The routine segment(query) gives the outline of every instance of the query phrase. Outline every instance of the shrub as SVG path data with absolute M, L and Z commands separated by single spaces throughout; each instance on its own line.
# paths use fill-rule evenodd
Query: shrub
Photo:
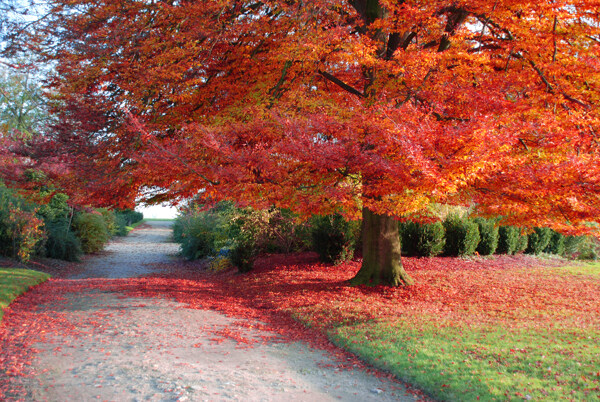
M 219 249 L 221 244 L 226 240 L 226 235 L 224 225 L 222 219 L 216 214 L 207 211 L 185 216 L 178 218 L 179 234 L 177 235 L 180 240 L 182 254 L 187 258 L 191 260 L 204 258 L 216 254 Z
M 25 201 L 25 200 L 8 189 L 0 186 L 0 255 L 6 256 L 18 259 L 22 261 L 28 261 L 33 253 L 43 244 L 44 238 L 44 233 L 42 227 L 43 221 L 36 214 L 35 206 Z
M 521 228 L 518 228 L 519 233 L 516 247 L 515 254 L 521 252 L 525 251 L 527 249 L 529 241 L 529 237 L 527 233 Z
M 313 250 L 318 254 L 321 262 L 337 264 L 350 259 L 353 255 L 359 230 L 359 223 L 355 221 L 348 221 L 338 214 L 325 216 L 315 216 L 312 220 L 312 242 Z
M 518 246 L 520 236 L 521 236 L 519 228 L 512 226 L 499 226 L 499 237 L 498 246 L 496 252 L 499 254 L 508 254 L 510 255 L 515 254 Z
M 247 234 L 238 236 L 231 250 L 230 255 L 231 262 L 238 268 L 239 272 L 245 273 L 251 271 L 253 267 L 254 261 L 258 253 L 257 252 L 256 246 L 253 238 Z
M 46 223 L 61 220 L 67 220 L 69 223 L 72 216 L 73 212 L 73 208 L 69 206 L 67 202 L 69 197 L 65 194 L 61 193 L 55 193 L 52 197 L 48 203 L 39 207 L 38 214 Z
M 143 220 L 143 213 L 139 212 L 130 209 L 127 209 L 123 210 L 118 210 L 115 212 L 117 216 L 118 219 L 122 219 L 123 222 L 124 220 L 125 226 L 130 226 L 134 224 Z
M 499 239 L 499 229 L 496 224 L 495 220 L 480 218 L 475 220 L 478 226 L 480 236 L 480 240 L 476 250 L 480 255 L 491 255 L 495 253 L 498 247 Z
M 209 260 L 208 270 L 214 272 L 220 272 L 225 271 L 232 267 L 232 262 L 230 258 L 223 256 L 219 255 L 215 257 L 210 257 Z
M 411 221 L 407 221 L 399 224 L 401 243 L 403 254 L 411 256 L 434 256 L 439 254 L 444 250 L 445 242 L 445 230 L 443 224 L 439 222 L 424 224 Z
M 412 256 L 418 255 L 417 250 L 417 241 L 418 223 L 410 220 L 403 222 L 399 222 L 399 230 L 401 245 L 401 250 L 403 255 Z
M 581 253 L 581 249 L 586 246 L 585 245 L 587 241 L 586 236 L 574 236 L 570 235 L 565 237 L 565 255 L 569 256 L 573 256 Z
M 108 231 L 111 236 L 116 236 L 120 231 L 120 230 L 116 214 L 114 211 L 104 208 L 96 209 L 102 216 L 105 222 Z
M 116 228 L 117 228 L 115 233 L 114 234 L 114 235 L 122 237 L 127 235 L 129 231 L 127 222 L 126 218 L 122 215 L 118 213 L 115 213 Z
M 261 210 L 254 210 L 250 208 L 234 210 L 228 214 L 229 222 L 229 238 L 236 239 L 240 234 L 244 233 L 254 238 L 253 242 L 256 248 L 258 253 L 289 253 L 293 251 L 299 251 L 307 248 L 307 236 L 310 234 L 308 224 L 299 222 L 297 216 L 290 211 L 277 208 L 272 208 Z
M 528 244 L 525 251 L 529 254 L 533 254 L 538 255 L 542 253 L 546 248 L 550 242 L 552 235 L 552 230 L 549 228 L 542 228 L 536 227 L 533 232 L 528 235 Z
M 473 220 L 466 218 L 462 218 L 457 215 L 449 215 L 443 223 L 446 233 L 446 237 L 445 254 L 452 256 L 463 256 L 472 255 L 475 251 L 479 242 L 480 238 L 478 225 Z
M 45 227 L 47 235 L 47 240 L 45 246 L 45 254 L 47 257 L 69 261 L 78 261 L 82 253 L 81 243 L 75 234 L 71 229 L 67 219 L 54 220 L 56 221 L 46 223 Z
M 75 233 L 81 242 L 82 250 L 86 253 L 93 253 L 101 251 L 110 238 L 110 234 L 102 215 L 98 213 L 79 212 L 76 216 L 73 222 Z
M 597 240 L 591 237 L 587 236 L 579 236 L 580 240 L 577 241 L 577 250 L 575 254 L 574 254 L 577 259 L 582 260 L 597 260 L 599 257 L 599 245 Z
M 565 255 L 566 247 L 566 240 L 565 236 L 558 232 L 552 231 L 549 243 L 548 244 L 544 251 L 551 254 L 561 255 Z
M 186 215 L 178 215 L 175 219 L 172 226 L 172 237 L 174 242 L 178 243 L 182 243 L 185 236 L 186 220 L 190 217 Z
M 81 243 L 71 227 L 71 220 L 73 217 L 73 208 L 68 205 L 68 196 L 61 193 L 56 193 L 48 203 L 39 208 L 38 215 L 42 217 L 44 221 L 44 227 L 47 239 L 43 248 L 43 255 L 50 258 L 60 259 L 68 261 L 78 261 L 82 253 L 83 253 Z

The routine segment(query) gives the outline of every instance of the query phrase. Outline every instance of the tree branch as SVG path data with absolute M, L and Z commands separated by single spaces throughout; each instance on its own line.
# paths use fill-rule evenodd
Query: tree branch
M 366 95 L 353 87 L 345 83 L 341 80 L 335 77 L 329 73 L 318 69 L 318 73 L 325 78 L 330 81 L 339 86 L 339 87 L 352 94 L 366 99 Z

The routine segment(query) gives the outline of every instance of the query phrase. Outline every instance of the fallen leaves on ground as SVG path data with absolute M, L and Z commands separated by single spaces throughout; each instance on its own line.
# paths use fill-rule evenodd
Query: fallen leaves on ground
M 268 255 L 256 261 L 255 270 L 243 275 L 232 271 L 217 274 L 204 271 L 199 263 L 181 262 L 161 266 L 163 274 L 143 278 L 111 280 L 99 279 L 74 280 L 56 279 L 40 286 L 22 297 L 8 309 L 0 329 L 0 395 L 23 396 L 16 385 L 18 377 L 35 375 L 30 366 L 37 342 L 43 341 L 47 333 L 76 334 L 111 319 L 109 314 L 76 326 L 64 317 L 61 307 L 66 293 L 76 293 L 86 289 L 119 292 L 132 297 L 173 299 L 192 308 L 217 310 L 230 316 L 249 319 L 244 325 L 277 331 L 280 340 L 309 342 L 313 346 L 329 350 L 337 356 L 341 366 L 350 369 L 363 365 L 355 358 L 331 344 L 326 335 L 328 331 L 340 325 L 378 320 L 400 320 L 406 324 L 445 326 L 458 322 L 464 325 L 479 325 L 490 323 L 528 328 L 569 326 L 583 329 L 600 327 L 600 283 L 579 277 L 560 275 L 541 266 L 559 262 L 543 261 L 527 256 L 502 256 L 491 259 L 423 258 L 404 258 L 405 267 L 417 284 L 408 288 L 369 287 L 365 286 L 349 287 L 346 283 L 361 266 L 357 261 L 334 266 L 320 264 L 312 253 L 289 255 Z M 226 338 L 237 340 L 240 347 L 252 347 L 252 342 L 240 336 L 233 329 L 214 334 L 215 341 Z M 307 329 L 299 319 L 312 327 Z M 374 370 L 377 375 L 387 375 Z

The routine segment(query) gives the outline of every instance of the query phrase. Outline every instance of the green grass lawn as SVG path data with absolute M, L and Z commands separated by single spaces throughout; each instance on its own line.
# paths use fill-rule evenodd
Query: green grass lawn
M 600 262 L 596 262 L 592 263 L 581 264 L 576 266 L 568 266 L 555 268 L 556 272 L 565 274 L 566 275 L 587 276 L 591 276 L 600 277 Z
M 600 400 L 600 328 L 597 324 L 597 318 L 580 314 L 575 306 L 597 312 L 596 300 L 573 296 L 573 308 L 552 304 L 552 298 L 561 293 L 561 282 L 557 280 L 555 294 L 546 295 L 550 300 L 542 300 L 539 308 L 531 308 L 541 301 L 532 295 L 532 302 L 497 315 L 498 323 L 483 314 L 478 318 L 476 314 L 466 319 L 459 313 L 451 320 L 439 320 L 434 316 L 424 314 L 409 321 L 386 318 L 339 326 L 330 330 L 330 337 L 340 346 L 351 351 L 373 365 L 390 372 L 441 400 L 459 401 L 484 400 Z M 527 271 L 533 283 L 551 278 L 561 278 L 566 281 L 576 281 L 600 290 L 600 263 L 541 269 Z M 527 285 L 523 285 L 517 292 L 528 292 Z M 472 303 L 477 304 L 475 292 Z M 497 310 L 504 310 L 500 304 Z
M 49 279 L 50 275 L 40 272 L 26 269 L 10 268 L 0 268 L 0 321 L 2 318 L 4 309 L 16 298 L 27 291 L 28 289 Z

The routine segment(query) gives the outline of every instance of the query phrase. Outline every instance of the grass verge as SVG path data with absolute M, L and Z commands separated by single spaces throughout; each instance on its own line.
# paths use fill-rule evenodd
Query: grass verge
M 12 301 L 32 287 L 49 279 L 51 276 L 45 273 L 32 270 L 15 268 L 0 268 L 0 320 L 2 319 L 4 310 Z
M 384 319 L 339 326 L 330 330 L 329 335 L 335 343 L 359 356 L 366 361 L 424 390 L 435 398 L 453 401 L 492 400 L 587 400 L 600 398 L 600 328 L 585 322 L 585 317 L 579 317 L 575 310 L 553 311 L 550 315 L 542 309 L 524 305 L 511 312 L 514 319 L 504 317 L 497 324 L 489 320 L 478 320 L 472 316 L 463 320 L 457 315 L 453 321 L 443 321 L 427 314 L 407 322 L 400 319 Z M 575 266 L 558 267 L 528 271 L 530 277 L 546 280 L 550 274 L 568 280 L 582 281 L 599 289 L 600 263 Z M 594 301 L 573 299 L 573 306 Z
M 359 356 L 376 367 L 381 368 L 418 387 L 440 400 L 470 401 L 479 400 L 558 400 L 566 398 L 574 400 L 588 400 L 598 395 L 598 377 L 600 349 L 600 332 L 569 329 L 541 330 L 537 329 L 513 329 L 493 326 L 476 328 L 461 326 L 436 327 L 430 326 L 413 327 L 400 322 L 373 322 L 354 326 L 339 327 L 331 333 L 334 342 Z

